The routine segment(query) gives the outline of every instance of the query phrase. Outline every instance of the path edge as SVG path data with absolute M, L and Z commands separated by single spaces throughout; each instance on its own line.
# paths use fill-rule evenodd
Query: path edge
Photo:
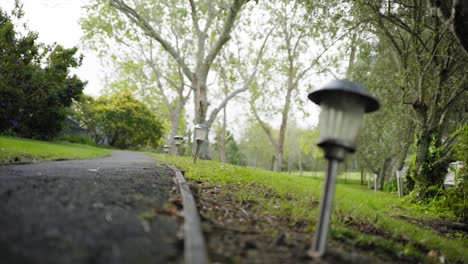
M 209 263 L 208 259 L 206 246 L 203 234 L 201 228 L 201 223 L 194 198 L 191 192 L 188 184 L 180 170 L 170 165 L 166 165 L 175 173 L 175 180 L 181 194 L 183 207 L 184 223 L 183 227 L 184 233 L 184 263 L 189 264 L 204 264 Z

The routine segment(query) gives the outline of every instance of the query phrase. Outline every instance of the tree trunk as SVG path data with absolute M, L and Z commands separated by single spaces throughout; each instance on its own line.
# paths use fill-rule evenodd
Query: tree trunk
M 365 173 L 363 168 L 361 168 L 361 185 L 364 185 L 365 176 L 364 172 Z
M 303 168 L 302 161 L 303 163 L 302 152 L 299 157 L 299 167 L 301 177 L 303 173 Z
M 176 149 L 174 137 L 177 135 L 179 127 L 180 112 L 178 111 L 176 111 L 170 114 L 171 124 L 169 139 L 169 144 L 171 148 L 173 156 L 174 155 L 176 154 Z
M 203 73 L 206 69 L 205 67 L 201 67 L 201 69 L 195 75 L 192 80 L 192 86 L 195 91 L 194 95 L 195 115 L 195 124 L 201 124 L 206 125 L 207 111 L 209 105 L 207 97 L 207 91 L 206 80 L 207 74 Z M 199 158 L 202 159 L 210 159 L 209 152 L 209 134 L 208 132 L 204 142 L 200 145 Z
M 226 139 L 226 119 L 226 105 L 223 109 L 223 127 L 221 137 L 220 152 L 220 156 L 221 162 L 226 163 L 226 153 L 225 149 Z
M 391 159 L 385 159 L 380 170 L 378 174 L 378 185 L 380 190 L 383 190 L 384 188 L 385 178 L 388 167 L 390 165 Z
M 275 164 L 276 160 L 275 156 L 273 154 L 271 164 L 271 169 L 270 170 L 274 171 Z
M 282 168 L 282 163 L 283 157 L 282 148 L 281 150 L 277 150 L 276 157 L 276 159 L 274 163 L 274 171 L 276 172 L 280 172 Z

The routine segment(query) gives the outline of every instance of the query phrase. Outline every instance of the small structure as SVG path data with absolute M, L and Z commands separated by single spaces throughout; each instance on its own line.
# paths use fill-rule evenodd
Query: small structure
M 179 156 L 178 155 L 179 146 L 182 144 L 183 140 L 183 137 L 181 136 L 174 136 L 175 152 L 175 156 Z
M 198 157 L 201 144 L 204 142 L 208 134 L 209 129 L 208 128 L 206 125 L 201 124 L 197 124 L 194 128 L 194 135 L 196 143 L 196 150 L 194 156 L 194 164 L 195 164 Z
M 68 116 L 65 120 L 66 125 L 65 129 L 61 132 L 61 134 L 66 135 L 86 136 L 88 136 L 88 130 L 82 127 L 79 123 L 79 122 L 69 117 Z
M 454 187 L 457 187 L 459 183 L 463 180 L 461 177 L 458 177 L 460 169 L 464 167 L 464 163 L 460 161 L 456 161 L 449 164 L 449 166 L 447 170 L 448 171 L 445 177 L 444 184 L 444 188 L 447 189 Z
M 170 147 L 169 145 L 164 145 L 163 148 L 164 153 L 167 155 L 169 153 Z

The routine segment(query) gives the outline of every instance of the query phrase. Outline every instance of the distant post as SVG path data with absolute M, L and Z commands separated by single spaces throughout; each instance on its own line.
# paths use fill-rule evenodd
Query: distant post
M 309 100 L 321 106 L 321 110 L 319 118 L 319 139 L 317 145 L 322 148 L 328 161 L 328 167 L 323 189 L 318 222 L 312 244 L 308 254 L 313 257 L 321 257 L 325 253 L 327 237 L 333 206 L 336 180 L 338 169 L 338 164 L 344 160 L 347 153 L 355 152 L 355 142 L 364 113 L 376 111 L 379 107 L 379 102 L 367 92 L 365 88 L 358 84 L 344 80 L 334 80 L 325 85 L 324 87 L 313 92 L 308 95 Z
M 371 176 L 370 175 L 366 173 L 367 180 L 368 184 L 368 189 L 369 189 L 373 188 L 371 187 L 372 185 L 371 180 Z
M 170 148 L 170 146 L 168 145 L 164 145 L 163 148 L 163 150 L 166 156 L 168 155 Z
M 373 176 L 374 182 L 374 191 L 378 191 L 378 174 L 374 174 Z
M 404 193 L 403 184 L 402 175 L 402 171 L 398 170 L 396 171 L 397 185 L 398 193 L 398 197 L 403 197 Z

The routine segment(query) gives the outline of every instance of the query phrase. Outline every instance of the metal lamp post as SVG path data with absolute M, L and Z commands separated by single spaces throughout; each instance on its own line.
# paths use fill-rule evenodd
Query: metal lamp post
M 174 136 L 175 152 L 175 156 L 178 156 L 178 151 L 179 147 L 182 143 L 183 139 L 183 137 L 179 136 Z
M 320 257 L 325 253 L 327 237 L 332 211 L 336 180 L 339 162 L 343 161 L 347 153 L 351 153 L 355 151 L 355 142 L 364 113 L 376 111 L 379 107 L 379 101 L 371 96 L 364 87 L 358 84 L 344 80 L 333 80 L 320 89 L 309 94 L 308 98 L 313 102 L 321 106 L 318 129 L 319 129 L 319 137 L 317 145 L 322 148 L 328 161 L 328 168 L 321 200 L 319 218 L 312 245 L 309 251 L 309 255 L 316 257 Z
M 195 164 L 198 157 L 199 152 L 201 144 L 204 142 L 207 136 L 208 132 L 208 127 L 205 125 L 201 124 L 197 124 L 194 128 L 194 135 L 196 143 L 196 150 L 194 156 L 194 164 Z

